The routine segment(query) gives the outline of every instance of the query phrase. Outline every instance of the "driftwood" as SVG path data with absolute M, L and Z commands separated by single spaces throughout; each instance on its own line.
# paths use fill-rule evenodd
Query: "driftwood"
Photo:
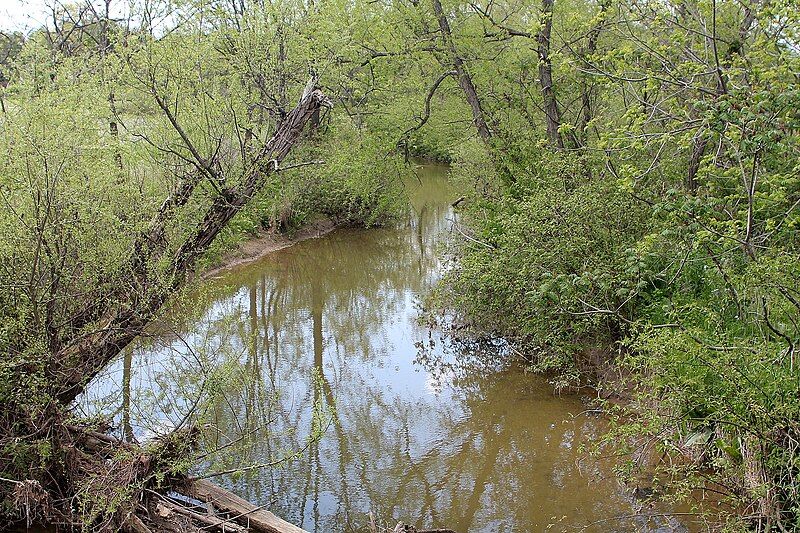
M 236 522 L 246 525 L 251 531 L 262 533 L 308 533 L 302 529 L 281 519 L 272 513 L 245 500 L 235 494 L 205 480 L 193 480 L 189 479 L 182 490 L 189 497 L 211 504 L 215 508 L 231 515 Z
M 194 428 L 189 428 L 160 440 L 152 441 L 146 448 L 138 445 L 125 442 L 109 435 L 75 426 L 66 425 L 77 446 L 88 457 L 95 457 L 111 471 L 133 471 L 138 475 L 121 478 L 138 482 L 137 499 L 141 501 L 148 512 L 131 512 L 120 526 L 122 530 L 134 533 L 146 533 L 159 531 L 222 531 L 234 533 L 252 532 L 257 533 L 307 533 L 302 529 L 283 520 L 267 510 L 251 503 L 231 492 L 206 480 L 196 479 L 178 474 L 169 474 L 166 483 L 154 485 L 154 465 L 170 461 L 184 451 L 176 442 L 187 442 L 190 447 L 197 432 Z M 192 506 L 183 502 L 193 500 L 205 503 L 205 507 Z M 131 511 L 135 511 L 137 506 L 131 506 Z
M 230 520 L 224 520 L 209 514 L 202 514 L 170 501 L 164 500 L 155 504 L 156 512 L 160 518 L 169 520 L 172 519 L 174 514 L 184 515 L 191 520 L 202 524 L 204 529 L 211 529 L 234 533 L 247 532 L 247 528 L 241 526 Z

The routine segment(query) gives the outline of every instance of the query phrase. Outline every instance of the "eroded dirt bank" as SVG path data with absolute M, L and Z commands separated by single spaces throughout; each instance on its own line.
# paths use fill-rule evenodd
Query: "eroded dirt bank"
M 269 254 L 309 239 L 318 238 L 328 234 L 341 225 L 328 218 L 318 218 L 303 226 L 291 235 L 264 231 L 257 236 L 244 241 L 235 249 L 224 254 L 219 263 L 203 273 L 201 278 L 206 279 L 215 277 L 228 270 L 257 261 Z

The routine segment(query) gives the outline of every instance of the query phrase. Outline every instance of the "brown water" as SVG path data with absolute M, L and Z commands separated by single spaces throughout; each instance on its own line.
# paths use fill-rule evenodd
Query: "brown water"
M 448 205 L 457 195 L 448 190 L 445 167 L 426 166 L 419 169 L 420 181 L 408 185 L 413 209 L 408 221 L 395 228 L 337 231 L 325 237 L 304 242 L 207 283 L 200 294 L 176 316 L 98 379 L 81 403 L 84 410 L 102 408 L 116 417 L 123 434 L 141 439 L 164 432 L 190 418 L 206 423 L 207 447 L 230 445 L 206 458 L 198 473 L 225 471 L 290 457 L 280 465 L 219 476 L 215 480 L 312 532 L 369 531 L 370 513 L 378 526 L 393 526 L 399 519 L 423 527 L 449 527 L 461 533 L 550 531 L 683 531 L 678 521 L 639 503 L 615 481 L 609 464 L 599 464 L 578 449 L 596 438 L 603 426 L 578 396 L 555 396 L 544 379 L 525 373 L 520 364 L 468 364 L 488 359 L 483 348 L 456 345 L 418 323 L 418 303 L 442 270 L 436 247 L 447 237 L 453 215 Z M 211 394 L 215 400 L 194 407 L 196 397 Z

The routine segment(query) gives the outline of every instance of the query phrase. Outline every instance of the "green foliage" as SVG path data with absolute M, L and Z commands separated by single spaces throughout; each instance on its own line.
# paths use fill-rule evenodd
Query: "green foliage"
M 471 238 L 460 245 L 457 265 L 448 274 L 437 298 L 452 304 L 475 329 L 514 338 L 537 349 L 537 367 L 542 370 L 569 370 L 576 355 L 589 344 L 604 344 L 617 338 L 621 326 L 635 311 L 640 302 L 639 295 L 652 275 L 646 256 L 636 251 L 635 244 L 647 227 L 648 215 L 646 210 L 630 203 L 630 196 L 601 174 L 589 175 L 589 163 L 579 157 L 529 146 L 512 148 L 508 152 L 528 153 L 527 159 L 508 160 L 506 167 L 514 177 L 511 183 L 499 183 L 494 177 L 494 197 L 478 196 L 470 201 L 460 216 L 473 230 Z M 457 164 L 463 172 L 467 163 L 462 161 Z
M 621 20 L 621 27 L 601 27 L 597 49 L 591 57 L 570 45 L 554 54 L 555 88 L 560 102 L 575 102 L 587 88 L 597 101 L 585 145 L 571 141 L 577 121 L 565 108 L 559 130 L 573 150 L 552 152 L 542 141 L 542 128 L 529 129 L 529 100 L 513 97 L 489 65 L 475 76 L 494 75 L 482 85 L 504 95 L 510 109 L 491 109 L 498 131 L 488 151 L 469 143 L 454 148 L 453 175 L 473 191 L 460 212 L 461 235 L 452 246 L 453 265 L 431 301 L 433 308 L 450 310 L 472 333 L 498 335 L 515 341 L 540 370 L 558 370 L 552 380 L 562 386 L 584 377 L 590 352 L 604 347 L 624 381 L 597 384 L 626 398 L 624 407 L 608 407 L 619 414 L 607 444 L 629 443 L 632 456 L 629 472 L 661 485 L 660 494 L 678 499 L 692 498 L 692 487 L 710 484 L 734 508 L 756 517 L 748 526 L 798 529 L 800 380 L 796 349 L 800 336 L 800 277 L 798 247 L 799 166 L 797 16 L 787 3 L 749 6 L 746 12 L 734 3 L 695 2 L 688 11 L 685 4 L 617 2 L 603 17 L 583 18 L 591 10 L 584 6 L 577 15 L 557 3 L 554 21 L 562 35 L 581 35 L 599 21 Z M 527 73 L 526 60 L 510 44 L 497 61 L 521 81 Z M 575 75 L 573 64 L 594 75 L 590 81 Z M 511 14 L 504 24 L 524 30 Z M 728 515 L 731 525 L 743 523 Z
M 60 35 L 39 30 L 0 49 L 0 102 L 0 284 L 0 478 L 37 481 L 49 490 L 76 494 L 76 508 L 65 499 L 65 516 L 79 515 L 88 529 L 119 517 L 142 480 L 108 479 L 124 488 L 114 499 L 101 500 L 103 473 L 80 472 L 84 480 L 63 475 L 64 470 L 90 467 L 69 462 L 62 425 L 68 408 L 53 397 L 59 370 L 83 364 L 62 354 L 62 350 L 107 327 L 98 309 L 109 303 L 123 309 L 136 306 L 177 281 L 164 274 L 176 250 L 195 232 L 204 212 L 232 184 L 251 171 L 248 163 L 299 99 L 308 80 L 309 60 L 319 52 L 315 36 L 299 32 L 321 22 L 318 15 L 302 17 L 292 3 L 252 9 L 235 25 L 224 11 L 205 12 L 205 3 L 189 4 L 180 28 L 159 36 L 115 26 L 106 19 L 87 21 L 83 29 L 66 25 Z M 369 136 L 338 106 L 305 131 L 304 148 L 293 153 L 215 242 L 201 266 L 260 230 L 289 231 L 320 215 L 348 224 L 373 225 L 389 222 L 402 208 L 402 167 L 400 156 L 390 153 L 396 141 L 385 136 Z M 190 196 L 167 222 L 159 248 L 160 256 L 143 266 L 144 276 L 134 281 L 135 255 L 144 231 L 173 192 L 198 171 L 202 177 Z M 14 484 L 2 484 L 0 499 L 12 500 Z M 224 376 L 225 366 L 208 376 Z M 183 462 L 193 456 L 182 451 Z
M 444 1 L 450 33 L 442 31 L 429 2 L 240 2 L 236 9 L 220 2 L 150 3 L 172 27 L 155 27 L 143 4 L 131 2 L 136 29 L 71 5 L 53 12 L 55 28 L 0 37 L 0 200 L 0 401 L 8 407 L 0 418 L 0 476 L 33 476 L 61 459 L 48 437 L 17 441 L 15 435 L 43 435 L 54 415 L 48 374 L 63 346 L 103 327 L 91 313 L 97 303 L 125 292 L 132 305 L 175 281 L 165 274 L 171 255 L 195 229 L 203 213 L 235 179 L 253 170 L 247 164 L 302 94 L 312 71 L 336 106 L 307 132 L 305 146 L 283 163 L 215 242 L 203 265 L 260 230 L 290 231 L 320 215 L 345 223 L 369 226 L 384 223 L 402 210 L 402 156 L 412 154 L 453 162 L 453 178 L 469 191 L 460 211 L 450 270 L 432 298 L 436 308 L 450 310 L 475 333 L 511 338 L 561 385 L 579 383 L 591 350 L 615 354 L 628 399 L 612 436 L 647 449 L 655 441 L 668 458 L 651 473 L 674 497 L 687 497 L 697 479 L 709 480 L 764 527 L 799 528 L 800 371 L 795 352 L 800 339 L 800 242 L 800 154 L 799 21 L 796 0 L 749 2 L 698 0 L 683 2 L 558 0 L 553 7 L 553 34 L 545 39 L 539 3 Z M 142 231 L 178 185 L 199 172 L 197 188 L 164 230 L 163 255 L 131 283 L 131 254 Z M 475 86 L 491 139 L 476 136 L 474 103 L 465 98 L 466 79 Z M 218 393 L 235 372 L 222 364 L 210 381 Z M 84 513 L 101 521 L 118 508 L 98 510 L 90 497 Z M 545 124 L 554 121 L 564 151 L 546 132 Z M 558 117 L 544 111 L 550 90 Z
M 350 124 L 335 124 L 336 137 L 319 145 L 317 154 L 325 163 L 318 166 L 311 166 L 298 169 L 294 185 L 300 198 L 299 203 L 304 213 L 322 213 L 334 219 L 356 224 L 370 226 L 387 222 L 400 213 L 403 205 L 402 182 L 408 175 L 408 168 L 395 156 L 390 153 L 391 145 L 379 137 L 368 135 L 355 129 Z

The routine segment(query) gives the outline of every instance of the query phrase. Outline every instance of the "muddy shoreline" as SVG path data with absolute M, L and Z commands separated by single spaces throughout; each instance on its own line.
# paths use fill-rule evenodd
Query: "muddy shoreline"
M 325 236 L 341 226 L 329 218 L 318 218 L 303 226 L 291 235 L 269 232 L 265 231 L 254 237 L 247 239 L 234 249 L 226 252 L 218 263 L 202 273 L 199 279 L 209 279 L 235 268 L 255 262 L 274 252 L 290 247 L 300 242 Z

